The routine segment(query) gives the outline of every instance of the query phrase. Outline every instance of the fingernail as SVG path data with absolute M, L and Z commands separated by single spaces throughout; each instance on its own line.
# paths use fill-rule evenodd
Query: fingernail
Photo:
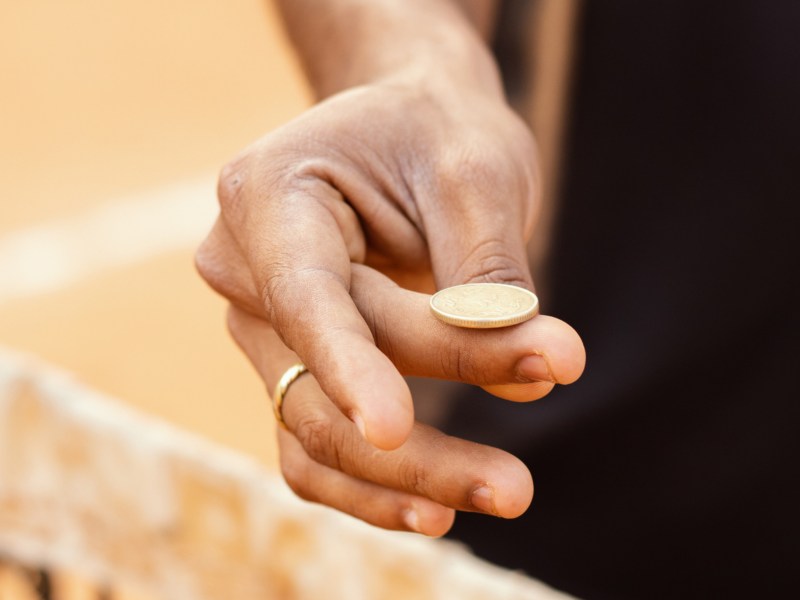
M 526 356 L 519 361 L 516 366 L 516 372 L 519 378 L 525 382 L 542 381 L 556 382 L 547 360 L 544 356 L 535 354 Z
M 403 521 L 407 527 L 411 530 L 420 533 L 419 521 L 419 517 L 417 512 L 414 508 L 410 508 L 403 512 Z
M 363 419 L 358 412 L 352 411 L 350 414 L 350 420 L 354 423 L 361 434 L 366 440 L 366 436 L 367 438 L 365 424 Z
M 494 502 L 494 489 L 487 485 L 483 485 L 475 489 L 470 496 L 470 503 L 477 509 L 483 512 L 495 515 L 497 515 L 497 513 Z

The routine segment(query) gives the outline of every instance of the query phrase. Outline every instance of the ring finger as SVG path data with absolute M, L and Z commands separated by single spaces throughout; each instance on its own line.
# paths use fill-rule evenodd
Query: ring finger
M 319 464 L 359 480 L 415 496 L 421 496 L 441 505 L 460 510 L 477 511 L 504 517 L 514 517 L 524 512 L 532 499 L 533 485 L 529 471 L 521 461 L 502 450 L 447 436 L 432 428 L 416 423 L 407 442 L 394 451 L 377 450 L 364 440 L 353 426 L 324 395 L 313 377 L 305 375 L 292 384 L 282 413 L 287 426 L 308 456 Z M 229 323 L 234 337 L 267 383 L 276 381 L 281 371 L 294 363 L 293 355 L 280 341 L 267 323 L 235 308 L 230 309 Z M 342 505 L 346 498 L 335 504 L 329 496 L 325 504 Z

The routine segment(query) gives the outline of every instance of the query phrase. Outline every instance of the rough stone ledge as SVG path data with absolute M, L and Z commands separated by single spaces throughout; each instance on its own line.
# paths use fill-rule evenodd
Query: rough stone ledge
M 251 459 L 141 413 L 78 382 L 73 376 L 28 357 L 0 347 L 0 553 L 26 563 L 72 570 L 99 582 L 111 582 L 167 600 L 246 599 L 457 599 L 559 600 L 567 597 L 527 577 L 482 562 L 454 543 L 380 530 L 327 509 L 298 500 L 277 475 Z

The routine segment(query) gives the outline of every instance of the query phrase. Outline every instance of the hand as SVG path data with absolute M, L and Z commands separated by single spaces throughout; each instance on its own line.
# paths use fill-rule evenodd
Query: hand
M 374 303 L 380 284 L 362 264 L 379 270 L 409 289 L 431 291 L 437 287 L 474 281 L 501 281 L 532 287 L 526 263 L 525 242 L 534 219 L 536 190 L 534 145 L 525 127 L 497 98 L 435 84 L 386 82 L 341 93 L 255 144 L 224 170 L 220 182 L 221 217 L 197 257 L 198 267 L 208 282 L 240 308 L 232 311 L 231 330 L 257 365 L 270 389 L 283 369 L 296 360 L 283 358 L 289 347 L 309 368 L 319 386 L 319 393 L 294 383 L 287 412 L 305 405 L 300 396 L 333 403 L 354 423 L 371 445 L 387 451 L 418 440 L 416 460 L 431 455 L 419 450 L 431 441 L 416 434 L 410 395 L 400 373 L 452 378 L 480 385 L 501 397 L 525 401 L 545 395 L 555 381 L 568 384 L 580 374 L 585 356 L 579 338 L 567 324 L 540 316 L 530 323 L 547 323 L 547 335 L 536 343 L 522 336 L 514 353 L 499 341 L 489 362 L 477 351 L 491 335 L 499 340 L 511 332 L 464 332 L 432 322 L 427 310 L 410 315 L 396 311 L 397 300 Z M 290 456 L 297 440 L 281 433 L 281 455 Z M 318 436 L 304 434 L 302 418 L 294 429 L 307 449 Z M 237 328 L 244 311 L 272 325 L 252 321 L 250 329 Z M 260 331 L 273 350 L 245 339 L 254 336 L 246 331 Z M 398 298 L 410 293 L 394 286 L 381 297 Z M 272 357 L 273 370 L 266 370 L 258 356 Z M 402 489 L 385 478 L 377 480 L 388 489 Z M 453 476 L 465 481 L 476 476 L 456 471 Z M 501 370 L 489 363 L 496 358 L 505 363 Z M 512 330 L 528 332 L 530 324 Z M 335 444 L 328 451 L 341 452 Z
M 327 505 L 383 528 L 415 531 L 429 535 L 442 535 L 451 527 L 455 510 L 479 511 L 506 518 L 518 516 L 529 506 L 533 491 L 532 477 L 524 464 L 506 452 L 449 436 L 416 422 L 407 441 L 397 451 L 376 451 L 330 401 L 312 376 L 304 375 L 291 385 L 282 412 L 290 433 L 279 428 L 281 467 L 287 483 L 300 497 Z M 547 357 L 540 367 L 546 371 L 549 364 L 558 377 L 575 378 L 583 366 L 573 358 L 581 353 L 580 340 L 561 336 L 562 322 L 542 315 L 513 328 L 480 331 L 456 328 L 439 322 L 429 312 L 427 295 L 403 290 L 370 268 L 354 264 L 352 275 L 353 298 L 359 310 L 367 316 L 378 344 L 403 373 L 462 380 L 477 384 L 520 380 L 518 364 Z M 272 382 L 298 358 L 282 344 L 267 322 L 232 306 L 229 312 L 229 328 L 264 380 Z M 510 385 L 526 398 L 544 395 L 553 387 L 552 381 Z M 383 388 L 375 388 L 374 398 L 379 401 Z
M 524 245 L 533 222 L 536 191 L 534 144 L 524 125 L 494 96 L 454 91 L 444 84 L 433 90 L 427 85 L 386 83 L 346 91 L 320 104 L 295 121 L 260 140 L 222 171 L 219 190 L 221 217 L 212 236 L 197 255 L 200 272 L 216 290 L 257 315 L 264 316 L 316 376 L 325 394 L 365 431 L 366 438 L 380 449 L 397 448 L 411 431 L 413 415 L 408 388 L 389 360 L 375 348 L 369 329 L 350 298 L 351 263 L 369 264 L 409 289 L 426 290 L 472 281 L 502 281 L 532 288 Z M 218 259 L 223 248 L 237 249 L 247 265 L 234 272 L 228 261 Z M 386 391 L 379 403 L 371 395 L 376 386 Z M 245 293 L 246 285 L 255 288 L 255 294 Z M 566 325 L 564 335 L 575 335 Z

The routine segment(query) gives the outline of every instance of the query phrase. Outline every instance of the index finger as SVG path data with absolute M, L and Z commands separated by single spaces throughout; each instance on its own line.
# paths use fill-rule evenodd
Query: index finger
M 402 374 L 453 380 L 479 385 L 495 395 L 510 400 L 526 401 L 545 396 L 556 383 L 565 384 L 574 382 L 583 371 L 586 356 L 582 341 L 573 328 L 559 319 L 542 315 L 515 326 L 496 329 L 466 329 L 442 323 L 431 314 L 428 295 L 403 289 L 381 274 L 363 265 L 353 265 L 351 294 L 361 313 L 365 315 L 379 347 Z
M 281 338 L 316 376 L 323 391 L 358 427 L 369 442 L 381 449 L 394 449 L 405 441 L 413 425 L 413 406 L 407 385 L 389 359 L 376 348 L 371 332 L 352 300 L 349 291 L 351 279 L 350 260 L 364 246 L 357 219 L 334 187 L 315 177 L 278 178 L 273 182 L 252 176 L 244 164 L 227 169 L 220 178 L 219 196 L 223 219 L 236 236 L 237 242 L 248 264 L 266 314 Z

